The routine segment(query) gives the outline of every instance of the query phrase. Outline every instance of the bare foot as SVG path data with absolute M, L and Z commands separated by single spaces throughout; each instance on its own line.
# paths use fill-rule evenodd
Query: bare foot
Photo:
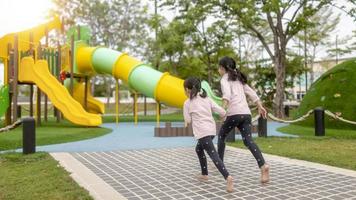
M 261 168 L 261 183 L 265 183 L 269 182 L 269 171 L 270 167 L 269 164 L 264 164 Z
M 199 181 L 208 181 L 208 175 L 198 175 L 197 178 Z
M 233 180 L 232 176 L 228 176 L 226 180 L 227 180 L 227 190 L 226 188 L 227 192 L 231 193 L 232 191 L 233 193 Z

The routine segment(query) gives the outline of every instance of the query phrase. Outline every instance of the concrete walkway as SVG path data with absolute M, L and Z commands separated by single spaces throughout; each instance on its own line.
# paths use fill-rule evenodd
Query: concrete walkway
M 208 199 L 212 200 L 233 199 L 241 199 L 254 200 L 259 199 L 274 200 L 299 199 L 303 200 L 326 199 L 356 199 L 356 172 L 314 163 L 264 154 L 265 158 L 271 165 L 271 182 L 263 186 L 259 181 L 260 172 L 254 159 L 249 151 L 228 147 L 225 154 L 225 164 L 230 173 L 234 177 L 235 185 L 235 190 L 232 194 L 225 191 L 225 181 L 213 164 L 209 162 L 209 182 L 199 182 L 194 176 L 200 173 L 200 169 L 194 148 L 188 147 L 168 148 L 121 151 L 111 151 L 72 153 L 50 153 L 56 159 L 70 172 L 72 177 L 81 185 L 86 188 L 95 199 L 158 200 L 174 199 L 189 200 L 195 200 Z

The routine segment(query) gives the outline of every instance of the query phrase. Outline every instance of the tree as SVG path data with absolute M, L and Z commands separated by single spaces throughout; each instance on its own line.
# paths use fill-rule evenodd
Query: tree
M 145 49 L 147 49 L 146 42 L 145 42 L 148 36 L 147 18 L 147 5 L 138 0 L 123 1 L 111 0 L 104 1 L 100 0 L 52 0 L 55 6 L 55 8 L 51 11 L 63 18 L 67 27 L 77 24 L 84 24 L 89 26 L 92 32 L 91 44 L 95 46 L 98 45 L 102 45 L 117 50 L 128 52 L 138 57 L 142 57 Z M 110 95 L 112 92 L 113 78 L 111 77 L 105 76 L 104 83 L 107 89 L 107 102 L 109 102 Z
M 337 65 L 339 57 L 352 52 L 352 43 L 351 45 L 352 40 L 352 36 L 348 35 L 341 38 L 338 37 L 338 35 L 336 35 L 335 38 L 336 39 L 331 41 L 333 42 L 329 42 L 327 46 L 332 47 L 327 50 L 329 56 L 331 57 L 335 57 L 335 61 Z
M 340 14 L 333 16 L 333 10 L 329 7 L 325 7 L 321 9 L 307 20 L 313 24 L 309 27 L 308 27 L 305 33 L 298 33 L 297 38 L 301 41 L 306 40 L 307 45 L 312 47 L 307 49 L 307 54 L 309 58 L 310 68 L 310 80 L 312 84 L 314 81 L 314 62 L 316 55 L 319 51 L 318 47 L 327 45 L 331 35 L 333 31 L 334 31 L 340 20 Z
M 273 101 L 274 95 L 276 91 L 276 75 L 273 70 L 273 67 L 269 66 L 272 64 L 268 63 L 259 62 L 255 64 L 255 68 L 249 70 L 253 77 L 253 84 L 257 90 L 261 98 L 268 107 L 273 106 Z M 291 54 L 287 57 L 286 68 L 286 77 L 284 81 L 286 88 L 293 88 L 294 86 L 295 78 L 303 74 L 307 69 L 304 68 L 302 63 L 303 57 L 296 55 Z M 289 94 L 285 89 L 284 93 L 287 97 Z
M 147 5 L 138 0 L 124 1 L 111 0 L 107 1 L 95 0 L 53 0 L 55 7 L 51 12 L 57 14 L 62 18 L 63 18 L 66 26 L 72 26 L 78 24 L 88 25 L 92 32 L 92 39 L 91 43 L 94 45 L 104 45 L 111 48 L 124 51 L 132 51 L 131 53 L 136 52 L 137 46 L 141 44 L 147 37 Z
M 243 28 L 251 34 L 258 38 L 264 47 L 274 64 L 274 72 L 276 75 L 276 92 L 273 105 L 275 114 L 279 117 L 283 117 L 283 105 L 285 85 L 284 82 L 286 74 L 286 66 L 287 46 L 291 39 L 299 32 L 307 28 L 310 24 L 306 19 L 312 16 L 323 7 L 329 4 L 332 0 L 322 0 L 318 1 L 306 0 L 299 1 L 287 0 L 255 0 L 251 1 L 239 0 L 210 0 L 208 1 L 199 1 L 201 6 L 205 4 L 213 5 L 220 8 L 219 12 L 225 12 L 227 16 L 234 16 L 235 20 L 240 22 Z M 273 45 L 269 44 L 265 36 L 261 32 L 265 26 L 266 22 L 273 36 Z
M 166 28 L 161 28 L 158 32 L 158 40 L 162 39 L 160 45 L 160 49 L 164 49 L 169 46 L 170 48 L 166 50 L 162 53 L 168 57 L 170 61 L 173 57 L 177 60 L 185 59 L 186 60 L 193 59 L 195 64 L 198 64 L 197 60 L 193 57 L 199 58 L 200 60 L 202 70 L 206 72 L 203 76 L 207 78 L 208 82 L 212 84 L 215 78 L 214 71 L 217 69 L 216 64 L 221 52 L 233 52 L 231 44 L 233 39 L 232 32 L 227 32 L 226 30 L 231 24 L 227 18 L 220 19 L 216 18 L 212 21 L 211 19 L 208 20 L 211 7 L 207 6 L 200 7 L 196 6 L 196 2 L 187 0 L 175 1 L 166 0 L 161 6 L 170 8 L 179 9 L 179 15 L 174 18 Z M 181 62 L 175 62 L 177 66 L 181 66 Z M 176 52 L 175 56 L 171 56 L 173 52 Z M 177 67 L 176 72 L 180 71 Z M 185 69 L 190 66 L 184 66 Z

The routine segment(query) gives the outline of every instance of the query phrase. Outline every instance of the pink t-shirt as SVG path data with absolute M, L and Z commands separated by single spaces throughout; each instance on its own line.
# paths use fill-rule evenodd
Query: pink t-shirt
M 189 97 L 184 103 L 183 112 L 185 123 L 192 123 L 194 137 L 197 139 L 212 135 L 216 135 L 216 125 L 214 119 L 212 115 L 213 112 L 218 113 L 220 117 L 224 117 L 226 113 L 225 110 L 208 97 L 204 98 L 200 97 L 198 94 L 194 99 L 190 100 Z
M 228 100 L 229 102 L 227 112 L 227 114 L 225 115 L 229 116 L 239 114 L 251 114 L 246 98 L 246 94 L 255 104 L 259 99 L 259 98 L 254 90 L 250 88 L 247 84 L 243 84 L 239 81 L 229 81 L 228 79 L 228 75 L 227 73 L 222 76 L 222 77 L 220 81 L 223 97 L 221 98 Z

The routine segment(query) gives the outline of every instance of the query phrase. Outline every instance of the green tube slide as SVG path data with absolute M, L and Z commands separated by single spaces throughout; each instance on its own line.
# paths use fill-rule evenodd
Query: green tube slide
M 146 64 L 140 64 L 133 67 L 133 69 L 129 75 L 129 81 L 128 83 L 130 87 L 137 91 L 139 91 L 145 95 L 145 96 L 154 98 L 155 89 L 157 85 L 163 74 L 162 72 L 155 70 Z M 122 53 L 106 48 L 97 48 L 93 53 L 92 60 L 92 64 L 95 71 L 100 74 L 107 74 L 112 75 L 115 65 Z
M 92 63 L 95 71 L 100 74 L 107 74 L 111 75 L 112 74 L 112 70 L 118 58 L 120 57 L 121 53 L 117 51 L 112 50 L 107 48 L 99 48 L 95 50 L 92 59 Z
M 186 98 L 183 87 L 183 80 L 170 75 L 167 73 L 163 73 L 154 69 L 150 66 L 129 55 L 103 47 L 90 47 L 82 49 L 77 59 L 81 65 L 79 67 L 85 70 L 92 70 L 99 74 L 104 74 L 111 75 L 127 83 L 132 89 L 141 93 L 148 97 L 154 98 L 174 106 L 180 107 Z M 209 97 L 219 104 L 221 105 L 221 98 L 217 97 L 212 90 L 207 82 L 203 81 L 202 86 L 206 91 Z M 172 92 L 175 94 L 168 94 Z M 91 68 L 86 66 L 91 66 Z
M 129 80 L 129 85 L 137 91 L 141 91 L 145 96 L 154 98 L 154 93 L 156 86 L 161 78 L 163 74 L 162 72 L 155 70 L 147 65 L 146 64 L 142 64 L 138 66 L 131 72 Z
M 215 95 L 215 94 L 212 90 L 208 82 L 206 81 L 202 81 L 201 84 L 202 88 L 206 91 L 208 96 L 217 103 L 217 104 L 222 105 L 222 98 Z

